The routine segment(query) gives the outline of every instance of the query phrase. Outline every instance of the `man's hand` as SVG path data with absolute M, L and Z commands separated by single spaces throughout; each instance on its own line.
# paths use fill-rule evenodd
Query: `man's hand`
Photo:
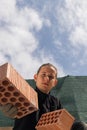
M 4 115 L 11 118 L 15 118 L 15 117 L 17 113 L 17 108 L 11 104 L 1 105 L 0 103 L 0 109 L 3 113 Z

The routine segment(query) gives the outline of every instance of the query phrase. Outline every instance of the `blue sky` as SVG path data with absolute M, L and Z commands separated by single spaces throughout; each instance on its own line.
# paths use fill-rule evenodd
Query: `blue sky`
M 83 1 L 77 0 L 0 0 L 0 65 L 4 64 L 4 63 L 8 62 L 26 79 L 33 78 L 34 72 L 35 74 L 37 70 L 40 65 L 44 63 L 49 62 L 53 64 L 58 68 L 58 72 L 59 76 L 60 77 L 68 75 L 79 76 L 83 75 L 83 76 L 87 75 L 87 41 L 87 9 L 86 11 L 87 4 L 87 0 L 81 0 Z

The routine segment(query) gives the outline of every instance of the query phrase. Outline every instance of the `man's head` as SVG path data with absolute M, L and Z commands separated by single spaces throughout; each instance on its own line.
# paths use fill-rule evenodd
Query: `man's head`
M 49 63 L 47 63 L 42 65 L 41 65 L 37 72 L 38 73 L 34 75 L 34 79 L 36 83 L 36 85 L 38 88 L 40 90 L 45 93 L 49 93 L 49 92 L 52 88 L 56 86 L 57 82 L 57 70 L 55 66 Z
M 76 121 L 76 123 L 75 121 L 71 128 L 71 130 L 87 130 L 87 124 L 83 123 L 85 122 L 80 121 Z

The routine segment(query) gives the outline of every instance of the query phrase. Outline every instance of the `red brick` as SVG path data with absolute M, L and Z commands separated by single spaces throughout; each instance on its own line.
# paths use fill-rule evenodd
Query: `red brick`
M 70 130 L 71 127 L 75 119 L 66 109 L 60 109 L 62 110 L 57 110 L 43 114 L 37 124 L 36 127 L 37 130 Z
M 18 108 L 18 112 L 16 116 L 16 118 L 20 118 L 37 110 L 38 110 L 38 100 L 36 91 L 29 85 L 17 71 L 13 68 L 11 64 L 7 63 L 0 66 L 0 103 L 3 105 L 9 103 L 13 104 L 14 105 Z

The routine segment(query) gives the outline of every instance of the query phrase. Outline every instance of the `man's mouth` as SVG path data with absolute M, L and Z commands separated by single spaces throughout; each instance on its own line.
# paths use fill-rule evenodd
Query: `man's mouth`
M 44 83 L 42 84 L 48 86 L 48 83 Z

